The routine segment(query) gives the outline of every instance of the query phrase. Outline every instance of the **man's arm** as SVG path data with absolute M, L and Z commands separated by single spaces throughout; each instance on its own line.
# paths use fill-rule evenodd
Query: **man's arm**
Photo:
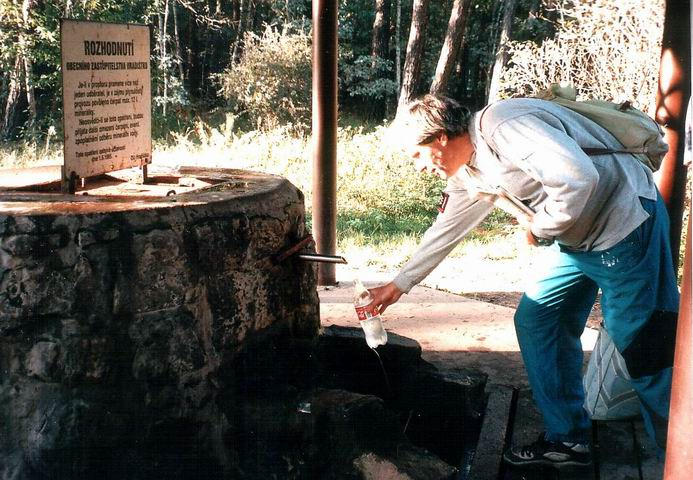
M 369 304 L 382 312 L 390 305 L 398 301 L 401 295 L 410 291 L 412 287 L 421 281 L 446 257 L 465 235 L 485 218 L 493 208 L 493 204 L 485 201 L 470 198 L 466 190 L 460 187 L 447 187 L 446 192 L 449 196 L 444 210 L 438 216 L 435 222 L 425 233 L 420 244 L 410 260 L 403 267 L 393 281 L 383 286 L 375 288 L 369 290 L 375 299 Z

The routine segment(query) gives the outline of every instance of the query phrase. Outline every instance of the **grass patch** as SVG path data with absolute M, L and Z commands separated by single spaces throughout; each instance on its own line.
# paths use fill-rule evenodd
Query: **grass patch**
M 44 144 L 40 145 L 32 142 L 5 142 L 0 144 L 0 168 L 24 168 L 36 166 L 63 164 L 63 155 L 62 144 L 57 142 Z
M 337 218 L 337 230 L 340 236 L 347 237 L 362 237 L 370 243 L 388 242 L 399 236 L 419 236 L 432 224 L 432 215 L 426 212 L 414 212 L 408 215 L 400 216 L 375 209 L 367 212 L 340 211 Z

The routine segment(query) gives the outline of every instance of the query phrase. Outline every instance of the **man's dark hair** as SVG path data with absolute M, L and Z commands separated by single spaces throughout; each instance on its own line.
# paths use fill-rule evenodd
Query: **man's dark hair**
M 416 99 L 407 106 L 405 122 L 409 133 L 414 134 L 416 144 L 425 144 L 431 142 L 441 133 L 445 133 L 449 138 L 453 138 L 466 132 L 471 118 L 470 110 L 449 97 L 428 94 Z

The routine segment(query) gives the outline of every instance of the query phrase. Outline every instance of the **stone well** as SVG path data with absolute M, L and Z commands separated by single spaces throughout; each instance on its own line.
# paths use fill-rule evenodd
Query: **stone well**
M 234 421 L 227 413 L 237 391 L 235 362 L 249 344 L 262 344 L 264 337 L 310 342 L 318 334 L 319 318 L 315 265 L 291 257 L 277 264 L 272 256 L 306 236 L 303 195 L 281 177 L 242 171 L 184 169 L 156 180 L 148 187 L 129 184 L 105 185 L 70 196 L 47 192 L 0 192 L 0 479 L 59 478 L 163 478 L 156 472 L 167 471 L 170 478 L 235 478 L 238 463 L 233 442 Z

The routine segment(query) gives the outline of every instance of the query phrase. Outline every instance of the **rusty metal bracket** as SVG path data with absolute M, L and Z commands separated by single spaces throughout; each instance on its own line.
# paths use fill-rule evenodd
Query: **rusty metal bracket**
M 69 194 L 75 194 L 76 188 L 76 184 L 78 177 L 76 173 L 72 171 L 69 176 L 66 176 L 64 170 L 64 165 L 62 169 L 61 186 L 61 192 Z
M 142 174 L 138 176 L 137 182 L 143 184 L 143 185 L 149 183 L 150 179 L 150 178 L 148 174 L 148 166 L 149 165 L 145 164 L 140 167 L 140 174 Z
M 309 245 L 312 242 L 314 242 L 313 236 L 309 234 L 300 240 L 295 244 L 281 251 L 273 256 L 273 263 L 277 264 L 280 263 L 292 255 L 296 254 L 298 252 Z

